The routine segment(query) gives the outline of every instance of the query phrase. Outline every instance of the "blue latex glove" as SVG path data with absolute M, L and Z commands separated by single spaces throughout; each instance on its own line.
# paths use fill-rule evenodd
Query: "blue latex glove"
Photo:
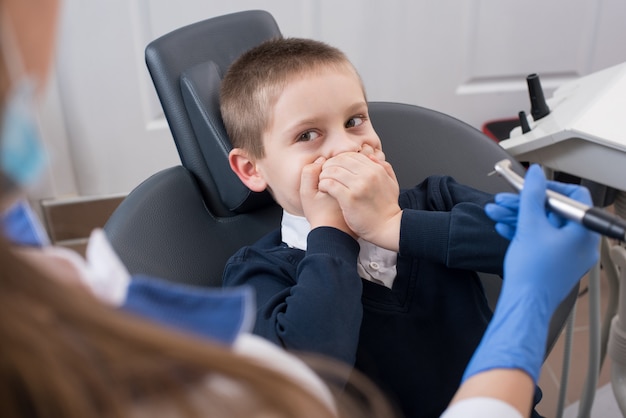
M 547 182 L 539 166 L 534 165 L 529 168 L 518 203 L 508 194 L 496 199 L 496 203 L 486 208 L 487 214 L 497 222 L 496 228 L 504 236 L 512 236 L 512 241 L 505 257 L 503 285 L 493 318 L 480 344 L 466 370 L 463 381 L 479 372 L 497 368 L 513 368 L 525 370 L 537 384 L 545 352 L 549 323 L 554 311 L 580 279 L 598 260 L 599 236 L 575 222 L 563 219 L 549 212 L 545 204 L 545 194 Z M 580 186 L 551 183 L 551 188 L 586 204 L 592 204 L 588 190 Z
M 487 204 L 485 211 L 488 216 L 496 222 L 496 229 L 499 234 L 507 239 L 512 240 L 517 226 L 520 199 L 520 195 L 515 193 L 500 193 L 495 196 L 495 204 Z M 548 181 L 546 187 L 561 194 L 568 196 L 575 192 L 580 186 L 552 181 Z M 548 219 L 552 225 L 559 227 L 563 225 L 564 219 L 553 212 L 547 212 Z

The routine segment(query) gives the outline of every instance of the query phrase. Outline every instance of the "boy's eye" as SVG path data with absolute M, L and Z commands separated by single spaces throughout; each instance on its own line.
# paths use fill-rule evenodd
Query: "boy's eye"
M 356 116 L 351 118 L 345 123 L 346 128 L 350 128 L 358 126 L 364 123 L 365 118 L 361 116 Z
M 313 131 L 307 131 L 300 134 L 297 139 L 297 142 L 305 142 L 310 141 L 315 139 L 320 136 L 317 132 Z

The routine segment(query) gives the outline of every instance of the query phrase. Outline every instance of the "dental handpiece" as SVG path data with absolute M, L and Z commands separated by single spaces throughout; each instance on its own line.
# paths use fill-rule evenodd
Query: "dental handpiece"
M 563 217 L 579 223 L 591 230 L 605 236 L 617 239 L 621 241 L 626 241 L 626 221 L 619 217 L 599 208 L 586 205 L 559 193 L 549 189 L 546 191 L 547 199 L 547 203 L 553 211 Z M 518 191 L 522 190 L 524 183 L 524 179 L 512 170 L 511 160 L 505 159 L 495 164 L 495 172 L 501 176 Z

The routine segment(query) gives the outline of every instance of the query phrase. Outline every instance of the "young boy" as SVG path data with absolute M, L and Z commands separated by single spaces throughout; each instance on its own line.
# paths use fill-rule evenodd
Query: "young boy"
M 482 209 L 492 196 L 461 185 L 448 177 L 429 177 L 413 189 L 400 192 L 393 170 L 385 159 L 379 139 L 368 118 L 368 107 L 361 78 L 342 52 L 321 42 L 301 39 L 275 39 L 258 46 L 237 59 L 223 79 L 220 110 L 234 148 L 229 155 L 231 167 L 245 185 L 254 191 L 268 190 L 284 210 L 281 228 L 235 254 L 226 265 L 223 280 L 225 286 L 250 285 L 256 289 L 258 311 L 254 332 L 290 350 L 313 352 L 339 359 L 361 370 L 389 394 L 407 417 L 438 417 L 454 395 L 466 365 L 492 316 L 475 270 L 500 274 L 508 242 L 500 237 Z

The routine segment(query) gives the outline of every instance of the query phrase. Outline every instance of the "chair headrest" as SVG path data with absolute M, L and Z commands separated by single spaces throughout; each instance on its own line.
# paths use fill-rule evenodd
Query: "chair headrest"
M 259 193 L 253 192 L 247 188 L 230 168 L 228 157 L 232 145 L 227 135 L 221 116 L 219 104 L 219 93 L 221 78 L 219 66 L 212 61 L 208 61 L 193 66 L 182 73 L 180 80 L 183 100 L 203 157 L 216 184 L 221 200 L 230 211 L 241 213 L 252 211 L 267 206 L 273 202 L 268 192 Z

